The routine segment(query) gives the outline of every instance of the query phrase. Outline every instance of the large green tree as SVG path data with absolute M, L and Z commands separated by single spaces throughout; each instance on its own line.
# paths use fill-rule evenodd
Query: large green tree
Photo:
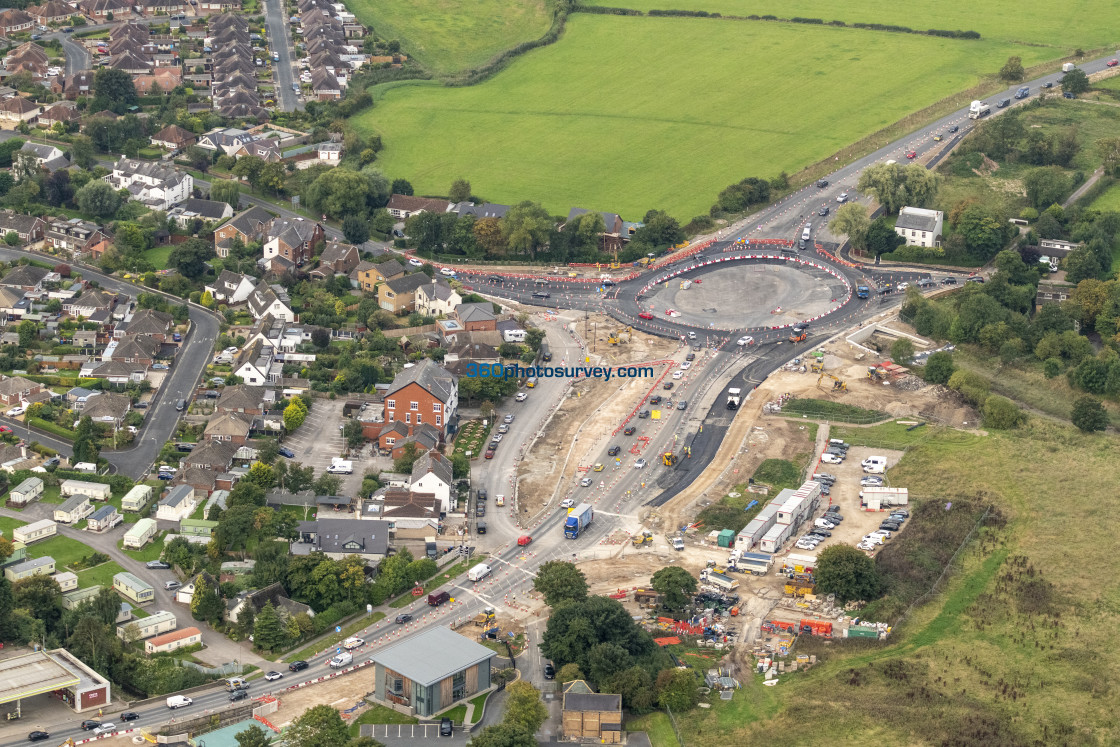
M 292 722 L 285 733 L 285 742 L 293 747 L 337 747 L 348 744 L 349 739 L 349 729 L 336 709 L 329 705 L 316 705 L 306 711 Z
M 266 732 L 260 727 L 255 724 L 246 729 L 237 733 L 235 737 L 239 747 L 269 747 L 271 740 Z
M 897 213 L 903 206 L 924 207 L 932 201 L 937 192 L 939 181 L 937 174 L 918 164 L 883 163 L 869 166 L 861 173 L 858 183 L 858 189 L 862 192 L 873 195 L 880 204 L 890 213 Z
M 1053 166 L 1030 169 L 1022 178 L 1028 199 L 1033 206 L 1041 210 L 1058 203 L 1068 194 L 1072 186 L 1070 178 L 1063 169 Z
M 554 225 L 553 219 L 544 208 L 535 203 L 525 201 L 511 208 L 499 222 L 503 239 L 511 251 L 534 259 L 538 250 L 546 244 Z
M 99 179 L 93 179 L 76 191 L 74 198 L 76 203 L 82 212 L 96 218 L 108 218 L 115 214 L 121 205 L 121 197 L 109 184 Z
M 367 199 L 370 193 L 370 184 L 362 174 L 343 167 L 336 167 L 322 174 L 304 190 L 304 200 L 308 207 L 316 212 L 341 221 L 347 216 L 365 216 L 367 212 Z
M 255 646 L 265 651 L 271 651 L 281 647 L 286 641 L 287 637 L 276 610 L 268 600 L 255 617 L 253 636 Z
M 816 584 L 819 593 L 835 594 L 838 601 L 845 602 L 855 600 L 870 600 L 875 598 L 881 593 L 882 583 L 872 559 L 852 545 L 839 544 L 829 547 L 819 554 L 816 571 Z
M 871 224 L 867 207 L 859 202 L 849 202 L 839 207 L 834 217 L 829 223 L 829 230 L 835 235 L 847 235 L 852 249 L 861 252 L 867 249 L 867 234 Z
M 543 595 L 546 604 L 553 607 L 565 601 L 581 601 L 587 598 L 588 586 L 585 576 L 574 564 L 563 561 L 548 561 L 539 568 L 534 583 L 534 589 Z
M 678 566 L 667 566 L 656 571 L 651 578 L 651 587 L 662 595 L 664 606 L 669 609 L 681 609 L 688 603 L 691 594 L 697 590 L 697 580 L 693 575 L 683 568 Z
M 1061 81 L 1062 90 L 1076 95 L 1087 92 L 1091 86 L 1088 77 L 1084 71 L 1079 68 L 1074 68 L 1073 70 L 1065 74 Z
M 885 218 L 880 218 L 871 223 L 866 236 L 867 250 L 877 257 L 882 254 L 891 252 L 905 244 L 905 239 L 899 235 Z
M 517 725 L 501 723 L 493 726 L 485 727 L 471 737 L 470 743 L 471 747 L 537 747 L 537 742 L 533 735 Z
M 238 210 L 240 194 L 240 185 L 237 181 L 229 180 L 216 179 L 211 182 L 211 189 L 210 198 L 215 201 L 225 202 L 231 206 L 235 211 Z
M 168 256 L 168 265 L 179 271 L 184 277 L 192 279 L 198 278 L 206 272 L 207 267 L 206 263 L 216 256 L 211 242 L 197 238 L 192 238 L 176 246 Z
M 922 374 L 927 382 L 945 385 L 954 372 L 954 366 L 952 354 L 945 351 L 941 351 L 931 354 L 927 359 Z
M 1023 66 L 1021 57 L 1017 56 L 1011 56 L 1000 70 L 999 75 L 1002 80 L 1009 82 L 1018 82 L 1023 80 L 1025 76 L 1025 71 Z
M 110 110 L 117 114 L 124 114 L 127 109 L 139 102 L 134 83 L 131 75 L 123 70 L 105 67 L 98 69 L 94 77 L 94 83 L 93 88 L 94 96 L 88 111 L 95 112 Z
M 1109 417 L 1100 400 L 1089 395 L 1085 395 L 1078 398 L 1073 405 L 1071 418 L 1073 423 L 1076 427 L 1085 432 L 1103 431 L 1109 426 Z
M 503 723 L 518 726 L 530 734 L 535 734 L 548 717 L 548 710 L 541 699 L 539 690 L 526 681 L 519 681 L 511 684 L 505 689 L 507 693 Z

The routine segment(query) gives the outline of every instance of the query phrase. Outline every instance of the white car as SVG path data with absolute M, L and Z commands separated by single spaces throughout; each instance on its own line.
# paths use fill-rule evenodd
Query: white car
M 647 461 L 643 458 L 639 458 L 634 465 L 635 468 L 643 468 L 647 465 Z
M 910 285 L 908 282 L 903 282 L 898 285 L 897 288 L 899 291 L 903 291 L 907 289 Z
M 94 735 L 100 735 L 110 733 L 116 731 L 117 728 L 114 722 L 103 723 L 93 730 Z
M 737 340 L 737 345 L 743 347 L 749 346 L 754 344 L 754 339 L 750 336 L 743 336 Z
M 824 519 L 816 519 L 813 526 L 831 530 L 835 528 L 837 525 Z
M 848 200 L 848 193 L 843 191 L 837 198 L 837 202 L 843 204 Z
M 495 497 L 495 502 L 496 506 L 501 507 L 505 505 L 505 498 L 504 494 L 497 494 Z
M 419 267 L 423 267 L 423 262 L 415 258 L 409 258 L 409 264 L 413 266 Z
M 679 369 L 686 370 L 690 369 L 692 365 L 692 361 L 684 361 L 679 365 Z
M 450 277 L 455 277 L 456 274 L 455 271 L 448 268 L 441 268 L 440 273 L 445 276 Z
M 691 339 L 696 339 L 697 336 L 695 332 L 689 330 L 688 334 L 688 338 Z
M 271 671 L 264 675 L 264 679 L 267 681 L 274 681 L 283 678 L 283 673 L 276 671 Z
M 581 479 L 580 484 L 581 487 L 589 487 L 593 485 L 593 479 L 589 477 L 584 477 L 586 478 Z
M 574 499 L 565 499 L 561 502 L 560 507 L 566 509 L 574 507 L 575 504 Z
M 343 648 L 349 651 L 360 647 L 365 643 L 364 639 L 357 637 L 346 639 L 343 644 Z
M 528 397 L 528 394 L 524 392 L 520 392 L 515 395 L 515 400 L 519 402 L 525 401 Z
M 875 549 L 874 545 L 869 544 L 864 542 L 862 542 L 857 545 L 857 549 L 869 552 Z
M 682 378 L 683 376 L 683 372 L 679 371 L 677 371 L 672 374 L 672 378 L 678 380 Z
M 7 416 L 12 417 L 16 417 L 22 415 L 26 412 L 26 408 L 21 406 L 17 406 L 7 411 Z
M 500 443 L 504 438 L 504 434 L 498 433 L 492 435 L 491 439 L 493 442 Z
M 820 460 L 824 463 L 833 464 L 840 464 L 843 462 L 843 458 L 837 455 L 828 453 L 823 453 Z

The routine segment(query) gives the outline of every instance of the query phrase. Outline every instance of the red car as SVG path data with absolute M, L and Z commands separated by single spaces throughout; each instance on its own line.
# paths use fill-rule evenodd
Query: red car
M 490 448 L 485 451 L 484 456 L 485 459 L 491 459 L 494 457 L 495 451 L 494 449 Z
M 654 319 L 654 314 L 647 312 L 641 312 L 638 317 L 642 319 L 650 320 Z
M 0 426 L 0 434 L 5 433 L 11 433 L 13 432 L 11 428 L 7 426 Z
M 911 150 L 906 153 L 906 158 L 908 159 L 912 159 L 916 158 L 916 151 Z
M 1108 67 L 1112 67 L 1117 66 L 1120 62 L 1118 59 L 1114 58 L 1109 60 L 1106 64 Z
M 532 541 L 532 537 L 527 535 L 518 538 L 517 543 L 520 546 L 525 546 L 529 545 Z

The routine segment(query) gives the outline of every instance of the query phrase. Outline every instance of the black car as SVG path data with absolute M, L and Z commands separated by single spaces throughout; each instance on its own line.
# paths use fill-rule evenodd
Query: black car
M 45 740 L 49 738 L 50 734 L 44 731 L 34 731 L 28 734 L 29 741 L 35 742 Z
M 822 517 L 830 522 L 835 523 L 840 523 L 843 521 L 843 517 L 838 513 L 827 513 Z
M 826 496 L 830 495 L 830 484 L 826 483 L 821 483 L 820 487 L 820 491 L 822 495 L 826 495 Z
M 694 353 L 689 353 L 688 355 L 687 353 L 685 360 L 688 361 L 694 361 L 696 357 Z
M 140 714 L 135 712 L 127 711 L 120 714 L 119 717 L 120 720 L 125 722 L 137 720 L 140 718 Z
M 229 695 L 229 702 L 237 701 L 249 698 L 248 692 L 244 690 L 236 690 Z
M 639 412 L 637 417 L 640 419 L 650 418 L 650 411 L 648 410 L 643 410 Z
M 404 624 L 412 621 L 413 617 L 411 614 L 406 613 L 398 615 L 395 619 L 395 624 Z
M 662 401 L 662 397 L 658 395 L 653 395 L 649 400 L 649 404 L 654 405 L 659 405 Z
M 550 294 L 546 292 L 534 292 L 532 295 L 533 298 L 539 298 L 546 299 L 550 298 Z
M 83 730 L 89 731 L 98 728 L 101 724 L 100 720 L 83 720 L 80 725 Z
M 663 389 L 666 390 L 672 390 L 674 387 L 674 383 L 671 381 L 663 383 Z
M 816 185 L 819 188 L 824 188 L 828 186 L 830 182 L 826 179 L 819 179 Z
M 967 282 L 977 283 L 981 284 L 985 283 L 985 279 L 981 276 L 968 277 Z
M 894 531 L 898 531 L 901 525 L 893 522 L 882 522 L 879 528 L 881 530 Z
M 165 570 L 171 568 L 170 564 L 160 560 L 154 560 L 146 562 L 146 568 L 156 570 Z
M 280 447 L 278 450 L 278 454 L 286 458 L 290 459 L 295 457 L 295 452 L 290 449 L 286 447 Z
M 543 674 L 545 679 L 550 680 L 555 679 L 555 671 L 554 667 L 551 662 L 544 665 Z
M 440 737 L 448 737 L 452 736 L 453 728 L 453 722 L 448 718 L 442 718 L 440 724 Z
M 608 451 L 608 456 L 617 456 L 620 452 L 620 446 L 612 446 Z
M 293 672 L 297 672 L 305 670 L 309 668 L 309 663 L 303 660 L 299 660 L 289 665 L 289 671 Z
M 478 489 L 477 496 L 478 500 L 485 501 L 488 499 L 488 492 L 484 489 Z
M 821 208 L 818 212 L 818 216 L 826 216 L 830 214 L 830 208 L 827 206 Z
M 959 131 L 959 126 L 954 125 L 949 127 L 948 132 L 951 133 L 955 133 Z
M 1044 88 L 1048 89 L 1053 88 L 1053 82 L 1047 82 L 1042 85 L 1042 88 Z
M 945 277 L 941 282 L 942 285 L 956 285 L 958 280 L 954 277 Z
M 628 426 L 624 431 L 624 435 L 628 435 L 626 436 L 632 435 L 636 432 L 636 428 L 633 426 Z
M 485 504 L 480 503 L 476 505 L 476 516 L 481 517 L 485 516 L 486 508 Z

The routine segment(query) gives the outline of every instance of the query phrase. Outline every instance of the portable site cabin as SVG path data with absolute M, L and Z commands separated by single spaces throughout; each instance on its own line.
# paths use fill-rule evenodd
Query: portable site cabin
M 136 638 L 145 639 L 177 629 L 177 620 L 175 614 L 169 611 L 154 611 L 149 617 L 138 618 L 126 624 L 117 626 L 117 636 L 123 640 L 127 638 L 127 629 L 133 625 L 136 629 Z
M 908 505 L 908 488 L 878 487 L 867 487 L 860 491 L 861 507 L 868 511 L 888 510 L 893 507 Z
M 152 486 L 146 485 L 135 485 L 123 498 L 121 507 L 123 511 L 140 512 L 145 508 L 152 499 L 153 491 Z
M 27 544 L 56 535 L 57 530 L 57 524 L 48 518 L 17 528 L 13 530 L 13 541 Z
M 718 533 L 718 546 L 724 548 L 729 548 L 734 545 L 736 534 L 734 530 L 730 529 L 724 529 Z
M 133 525 L 125 534 L 123 540 L 123 546 L 132 549 L 140 549 L 149 541 L 154 537 L 157 531 L 157 522 L 149 518 L 142 518 Z
M 154 600 L 154 589 L 151 585 L 128 572 L 123 572 L 113 575 L 113 589 L 136 604 L 147 604 Z
M 23 507 L 40 497 L 44 491 L 44 484 L 41 479 L 32 477 L 23 481 L 9 492 L 8 505 L 12 507 Z
M 60 494 L 64 497 L 82 494 L 88 496 L 91 500 L 102 501 L 107 501 L 111 496 L 111 488 L 107 484 L 75 480 L 66 480 L 61 483 L 60 490 Z
M 145 653 L 150 654 L 172 651 L 194 645 L 202 642 L 201 631 L 196 627 L 190 627 L 170 632 L 145 640 Z

